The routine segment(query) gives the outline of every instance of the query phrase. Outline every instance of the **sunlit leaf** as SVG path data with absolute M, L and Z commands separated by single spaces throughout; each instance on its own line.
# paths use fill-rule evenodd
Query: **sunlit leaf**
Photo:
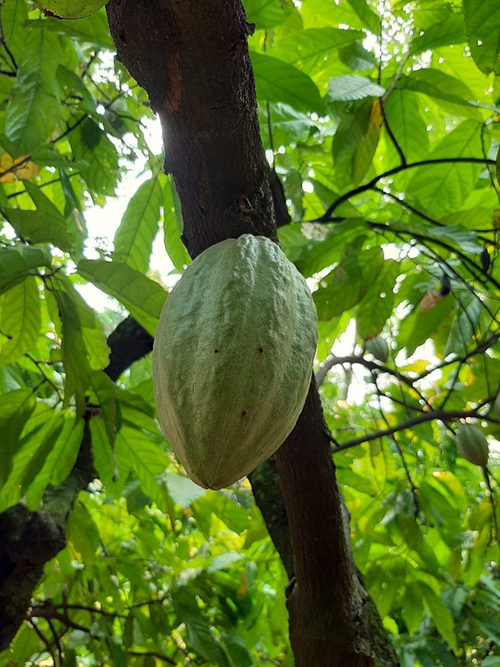
M 315 111 L 319 113 L 323 112 L 323 104 L 317 87 L 309 76 L 293 66 L 272 56 L 252 52 L 251 57 L 256 79 L 257 96 L 263 101 L 287 104 L 299 111 Z
M 141 272 L 147 272 L 153 241 L 158 230 L 162 192 L 158 177 L 153 177 L 139 186 L 139 188 L 131 198 L 120 225 L 115 235 L 114 242 L 115 249 L 114 256 L 117 261 L 124 263 Z
M 160 313 L 167 295 L 164 289 L 158 284 L 128 266 L 115 261 L 111 262 L 103 260 L 84 260 L 78 264 L 79 271 L 83 276 L 105 292 L 119 301 L 126 307 L 134 318 L 148 331 L 153 335 L 155 331 Z

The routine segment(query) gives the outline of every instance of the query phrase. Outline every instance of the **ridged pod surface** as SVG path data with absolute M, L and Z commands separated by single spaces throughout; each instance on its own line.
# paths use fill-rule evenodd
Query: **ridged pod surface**
M 153 377 L 155 398 L 160 424 L 167 439 L 193 481 L 203 487 L 216 489 L 231 485 L 275 452 L 292 430 L 302 410 L 310 384 L 317 341 L 317 317 L 315 307 L 305 280 L 276 244 L 264 237 L 244 235 L 236 239 L 229 239 L 208 248 L 189 266 L 169 296 L 161 313 L 153 350 Z
M 482 431 L 477 427 L 471 424 L 460 424 L 457 434 L 457 449 L 459 453 L 463 458 L 472 463 L 483 468 L 487 465 L 489 453 L 489 449 L 487 440 Z

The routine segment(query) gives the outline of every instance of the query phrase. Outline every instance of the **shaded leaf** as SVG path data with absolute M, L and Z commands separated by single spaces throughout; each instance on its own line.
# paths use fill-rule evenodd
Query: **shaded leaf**
M 0 293 L 4 291 L 18 282 L 31 272 L 40 267 L 50 267 L 52 258 L 50 254 L 47 250 L 40 248 L 35 248 L 23 245 L 19 245 L 12 247 L 0 248 Z
M 479 3 L 475 0 L 463 0 L 463 8 L 465 16 L 465 26 L 472 55 L 477 65 L 485 74 L 494 73 L 500 76 L 500 8 L 495 0 L 483 0 Z
M 30 389 L 19 389 L 0 396 L 0 426 L 2 434 L 2 443 L 0 446 L 0 490 L 11 472 L 13 458 L 18 448 L 19 437 L 29 417 L 35 408 L 35 399 L 33 393 Z
M 400 265 L 394 260 L 385 260 L 378 274 L 357 309 L 357 332 L 363 339 L 370 338 L 379 334 L 383 327 L 386 321 L 392 313 L 394 304 L 393 291 L 397 277 L 400 271 Z
M 41 327 L 40 293 L 36 279 L 28 276 L 24 281 L 7 291 L 0 299 L 0 328 L 1 338 L 5 337 L 9 340 L 5 341 L 0 350 L 0 366 L 12 363 L 18 360 L 36 345 Z

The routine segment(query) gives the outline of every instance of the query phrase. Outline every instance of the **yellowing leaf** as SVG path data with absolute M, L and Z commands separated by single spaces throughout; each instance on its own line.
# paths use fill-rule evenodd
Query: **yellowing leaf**
M 29 156 L 20 157 L 14 160 L 8 153 L 4 153 L 0 159 L 0 183 L 11 183 L 17 180 L 31 180 L 36 177 L 40 170 L 40 167 L 29 160 Z

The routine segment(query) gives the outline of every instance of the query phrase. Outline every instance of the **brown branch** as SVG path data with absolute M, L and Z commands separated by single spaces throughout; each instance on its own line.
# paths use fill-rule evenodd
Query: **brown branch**
M 426 422 L 438 420 L 443 422 L 454 421 L 460 419 L 474 418 L 500 424 L 500 420 L 491 416 L 482 414 L 477 411 L 481 408 L 477 408 L 473 410 L 451 411 L 434 411 L 429 413 L 425 413 L 417 417 L 411 418 L 392 427 L 385 429 L 365 434 L 365 435 L 340 443 L 339 446 L 332 448 L 333 453 L 346 450 L 367 442 L 392 435 L 396 433 L 413 427 Z
M 425 404 L 432 409 L 428 401 L 419 389 L 415 387 L 415 383 L 419 378 L 412 379 L 397 370 L 357 355 L 347 355 L 349 356 L 339 357 L 333 356 L 326 360 L 319 370 L 316 376 L 316 380 L 319 386 L 323 383 L 328 371 L 333 367 L 337 365 L 349 364 L 351 365 L 358 364 L 363 366 L 369 370 L 387 374 L 397 379 L 402 383 L 409 387 L 418 397 Z
M 379 101 L 385 128 L 393 145 L 397 152 L 401 162 L 401 167 L 407 167 L 407 162 L 406 157 L 390 126 L 387 116 L 385 108 L 385 102 L 383 98 Z
M 469 157 L 451 157 L 449 158 L 430 159 L 399 165 L 376 176 L 368 182 L 353 189 L 345 193 L 339 197 L 332 203 L 321 217 L 314 220 L 317 222 L 327 222 L 338 207 L 353 197 L 363 193 L 372 189 L 379 181 L 409 169 L 440 164 L 459 163 L 467 163 L 489 165 L 495 166 L 495 161 L 490 159 Z

